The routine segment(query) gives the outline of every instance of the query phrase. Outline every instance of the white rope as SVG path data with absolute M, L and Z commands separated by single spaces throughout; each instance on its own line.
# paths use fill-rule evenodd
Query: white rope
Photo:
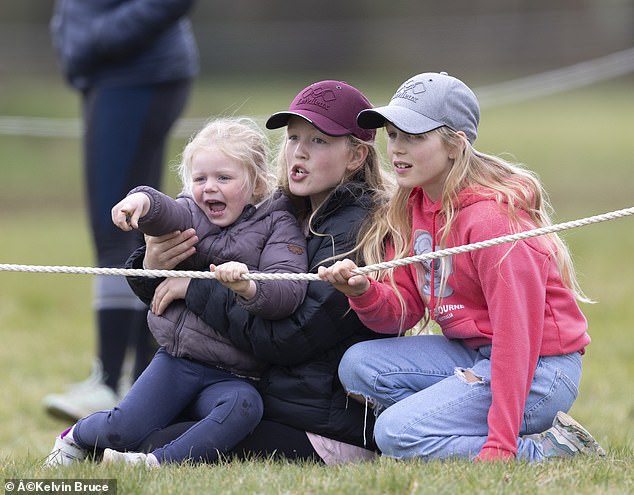
M 490 85 L 474 90 L 482 108 L 527 100 L 571 90 L 590 85 L 596 82 L 611 79 L 628 74 L 634 71 L 634 47 L 590 60 L 529 76 Z
M 604 56 L 556 69 L 504 82 L 489 85 L 474 89 L 482 108 L 527 100 L 566 91 L 585 86 L 601 81 L 611 79 L 634 72 L 634 47 Z M 0 115 L 0 135 L 7 135 L 62 138 L 77 138 L 83 134 L 83 125 L 79 118 L 55 118 Z M 208 118 L 181 118 L 175 124 L 172 137 L 187 138 L 197 131 L 207 122 Z M 262 122 L 268 117 L 258 116 L 255 120 Z
M 583 226 L 615 219 L 634 214 L 634 206 L 598 215 L 495 238 L 471 244 L 449 248 L 437 251 L 361 267 L 356 270 L 359 275 L 414 263 L 472 251 L 505 243 L 517 241 Z M 49 266 L 6 264 L 0 264 L 0 271 L 39 273 L 55 273 L 101 275 L 124 276 L 129 277 L 138 276 L 152 278 L 172 277 L 177 278 L 192 278 L 211 279 L 215 278 L 213 272 L 203 271 L 158 270 L 111 268 L 71 267 L 73 266 Z M 321 280 L 317 274 L 281 273 L 250 273 L 242 276 L 242 280 Z
M 390 261 L 364 267 L 359 267 L 356 271 L 360 274 L 366 274 L 370 272 L 402 266 L 416 262 L 435 259 L 448 256 L 472 251 L 505 243 L 517 241 L 570 229 L 591 224 L 615 219 L 634 214 L 634 207 L 618 210 L 598 215 L 517 233 L 503 236 L 471 244 L 453 247 L 437 251 Z

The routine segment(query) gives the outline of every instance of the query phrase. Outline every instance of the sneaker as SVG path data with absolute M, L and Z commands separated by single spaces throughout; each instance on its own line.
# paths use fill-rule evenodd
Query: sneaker
M 559 411 L 556 416 L 553 422 L 553 426 L 541 434 L 531 436 L 535 442 L 541 445 L 545 457 L 571 457 L 579 454 L 605 456 L 606 454 L 604 450 L 586 429 L 570 416 L 562 411 Z
M 70 385 L 64 393 L 60 394 L 51 394 L 46 396 L 43 401 L 44 407 L 51 415 L 68 420 L 76 421 L 97 411 L 104 410 L 109 410 L 115 407 L 119 401 L 118 395 L 109 387 L 103 383 L 103 373 L 99 361 L 96 361 L 91 374 L 89 378 L 82 382 Z
M 149 454 L 133 452 L 120 452 L 112 449 L 106 448 L 103 454 L 102 463 L 108 464 L 115 463 L 122 463 L 134 465 L 146 465 L 144 466 L 155 468 L 160 466 L 159 462 L 153 454 Z
M 67 466 L 71 464 L 85 460 L 88 454 L 88 451 L 78 446 L 74 441 L 71 434 L 69 434 L 70 428 L 56 438 L 54 446 L 51 452 L 46 458 L 43 465 L 46 468 L 51 468 L 63 466 Z

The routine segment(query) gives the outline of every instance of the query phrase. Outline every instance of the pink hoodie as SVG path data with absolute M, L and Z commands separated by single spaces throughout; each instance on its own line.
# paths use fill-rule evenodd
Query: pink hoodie
M 550 258 L 541 238 L 532 238 L 514 243 L 508 243 L 434 260 L 426 277 L 422 262 L 395 269 L 395 278 L 407 308 L 404 329 L 410 328 L 422 318 L 426 306 L 432 308 L 433 319 L 439 324 L 448 339 L 460 339 L 471 348 L 492 344 L 491 363 L 492 402 L 488 416 L 489 434 L 479 458 L 507 458 L 515 455 L 524 406 L 539 356 L 559 355 L 583 350 L 590 341 L 586 321 L 577 304 L 573 293 L 563 285 L 555 261 Z M 446 247 L 470 244 L 512 233 L 509 220 L 495 200 L 464 191 L 460 196 L 461 205 Z M 350 298 L 351 307 L 368 327 L 379 333 L 398 333 L 402 308 L 389 282 L 381 283 L 372 280 L 370 289 L 361 296 Z M 408 202 L 413 215 L 412 256 L 437 250 L 441 225 L 440 202 L 432 202 L 422 189 L 415 187 Z M 451 272 L 443 289 L 439 283 L 442 263 Z M 523 220 L 530 222 L 525 214 Z

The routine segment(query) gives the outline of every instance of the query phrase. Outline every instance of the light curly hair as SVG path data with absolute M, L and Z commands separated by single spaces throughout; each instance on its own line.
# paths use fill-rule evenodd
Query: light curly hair
M 182 186 L 182 192 L 191 195 L 192 191 L 192 161 L 195 154 L 199 151 L 215 147 L 231 158 L 236 160 L 244 166 L 247 170 L 245 187 L 258 193 L 253 198 L 257 203 L 271 194 L 275 187 L 275 177 L 270 172 L 267 160 L 268 154 L 268 142 L 266 137 L 254 120 L 246 117 L 228 117 L 211 120 L 204 127 L 190 138 L 182 153 L 180 162 L 177 166 L 177 170 Z

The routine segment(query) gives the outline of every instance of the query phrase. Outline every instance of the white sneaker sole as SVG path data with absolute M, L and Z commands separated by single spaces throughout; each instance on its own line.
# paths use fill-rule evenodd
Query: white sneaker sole
M 573 431 L 575 436 L 579 441 L 574 444 L 573 446 L 583 454 L 605 456 L 607 454 L 604 450 L 587 430 L 573 418 L 561 410 L 557 414 L 553 426 L 560 425 L 564 430 Z M 568 445 L 570 442 L 566 442 Z

